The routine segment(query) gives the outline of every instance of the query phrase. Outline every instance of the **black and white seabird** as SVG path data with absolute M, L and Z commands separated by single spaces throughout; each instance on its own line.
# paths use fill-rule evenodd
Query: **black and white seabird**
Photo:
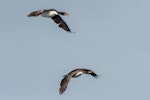
M 65 31 L 70 32 L 71 32 L 71 31 L 66 23 L 60 16 L 61 15 L 65 16 L 69 15 L 65 12 L 61 12 L 54 9 L 43 9 L 45 10 L 40 10 L 32 12 L 27 16 L 30 17 L 34 16 L 35 17 L 41 15 L 43 17 L 52 18 L 53 21 L 57 24 L 59 24 L 59 27 L 63 28 Z
M 65 75 L 60 84 L 60 86 L 59 93 L 62 94 L 66 89 L 72 77 L 74 78 L 78 77 L 83 74 L 86 74 L 91 75 L 95 78 L 99 77 L 97 76 L 99 75 L 95 74 L 92 70 L 79 68 L 80 69 L 76 69 L 70 72 L 66 75 Z

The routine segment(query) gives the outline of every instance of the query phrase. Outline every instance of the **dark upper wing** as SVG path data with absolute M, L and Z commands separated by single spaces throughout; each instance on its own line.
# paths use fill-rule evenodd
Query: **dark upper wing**
M 38 16 L 43 13 L 43 10 L 40 10 L 32 12 L 27 16 L 29 17 L 34 16 Z
M 63 22 L 58 26 L 64 29 L 66 31 L 71 32 L 71 31 L 65 22 Z
M 66 75 L 62 80 L 60 84 L 59 94 L 60 93 L 61 94 L 65 91 L 67 87 L 69 82 L 70 82 L 71 76 L 67 75 Z
M 51 17 L 55 23 L 59 24 L 59 27 L 63 28 L 65 31 L 71 32 L 71 31 L 66 23 L 59 15 L 54 15 L 56 16 Z

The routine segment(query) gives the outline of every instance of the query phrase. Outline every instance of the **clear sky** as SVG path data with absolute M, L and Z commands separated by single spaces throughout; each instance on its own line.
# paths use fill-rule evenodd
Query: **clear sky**
M 150 100 L 150 22 L 150 0 L 43 0 L 1 0 L 0 3 L 0 17 L 0 68 L 0 100 L 78 100 L 122 100 Z M 62 17 L 67 23 L 71 30 L 76 32 L 75 34 L 71 34 L 61 29 L 50 19 L 41 17 L 41 16 L 35 18 L 33 17 L 30 18 L 26 16 L 31 12 L 42 9 L 47 9 L 52 8 L 69 13 L 70 16 Z M 77 79 L 72 79 L 67 89 L 63 95 L 59 95 L 59 86 L 62 76 L 76 68 L 86 68 L 91 69 L 96 73 L 102 76 L 97 79 L 87 75 L 83 75 Z

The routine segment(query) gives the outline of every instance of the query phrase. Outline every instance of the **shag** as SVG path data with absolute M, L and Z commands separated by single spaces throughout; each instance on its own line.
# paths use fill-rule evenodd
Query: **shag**
M 58 26 L 68 32 L 72 32 L 71 31 L 66 23 L 60 16 L 61 15 L 65 16 L 69 15 L 65 12 L 61 12 L 54 9 L 43 9 L 45 10 L 40 10 L 32 12 L 27 16 L 30 17 L 35 17 L 41 15 L 43 17 L 52 18 L 53 21 L 57 24 L 58 24 Z
M 59 93 L 62 94 L 66 89 L 68 85 L 68 84 L 73 76 L 73 78 L 74 78 L 78 77 L 83 74 L 87 74 L 93 76 L 95 78 L 99 77 L 97 76 L 99 75 L 95 74 L 92 70 L 80 68 L 78 69 L 73 70 L 66 75 L 64 75 L 64 77 L 61 82 L 60 85 Z

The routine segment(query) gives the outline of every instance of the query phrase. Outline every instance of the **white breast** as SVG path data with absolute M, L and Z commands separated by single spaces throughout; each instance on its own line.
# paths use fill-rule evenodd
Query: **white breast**
M 83 74 L 83 72 L 79 72 L 74 75 L 73 76 L 74 78 L 78 77 Z
M 57 15 L 59 14 L 55 11 L 50 11 L 50 16 L 52 17 L 56 15 Z
M 50 12 L 45 12 L 41 14 L 43 17 L 49 17 L 47 18 L 52 17 L 59 14 L 55 11 L 48 11 Z

